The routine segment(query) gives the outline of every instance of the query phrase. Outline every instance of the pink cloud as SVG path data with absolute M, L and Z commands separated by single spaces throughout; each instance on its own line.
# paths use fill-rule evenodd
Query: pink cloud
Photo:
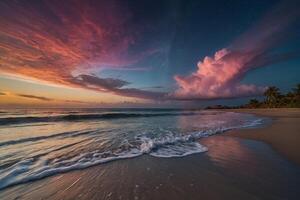
M 254 85 L 239 84 L 238 82 L 242 76 L 243 77 L 247 71 L 254 68 L 248 65 L 256 56 L 256 54 L 251 52 L 247 53 L 236 52 L 232 52 L 227 49 L 222 49 L 215 53 L 214 57 L 205 57 L 203 61 L 198 63 L 198 70 L 192 74 L 188 76 L 180 76 L 178 75 L 174 77 L 177 82 L 179 89 L 175 93 L 176 98 L 183 99 L 203 99 L 224 98 L 228 98 L 238 96 L 243 96 L 256 95 L 260 94 L 264 91 L 264 87 L 258 87 Z
M 244 84 L 240 82 L 246 75 L 250 71 L 258 67 L 262 67 L 266 65 L 283 61 L 292 58 L 299 57 L 299 52 L 292 52 L 276 54 L 272 54 L 272 50 L 277 47 L 288 38 L 285 33 L 287 28 L 298 19 L 300 14 L 297 9 L 297 6 L 290 4 L 282 3 L 275 7 L 258 23 L 238 38 L 227 48 L 217 51 L 213 57 L 206 56 L 202 61 L 198 62 L 197 67 L 197 71 L 187 76 L 178 75 L 174 76 L 179 89 L 169 95 L 173 98 L 186 100 L 201 99 L 231 98 L 247 96 L 254 96 L 262 94 L 267 87 L 257 86 L 253 84 Z
M 105 1 L 85 2 L 76 0 L 71 2 L 52 0 L 50 1 L 41 1 L 35 4 L 26 1 L 22 2 L 9 1 L 1 2 L 0 9 L 0 73 L 37 80 L 49 83 L 110 93 L 123 96 L 152 99 L 162 95 L 163 93 L 154 92 L 132 88 L 120 88 L 130 83 L 123 80 L 97 77 L 90 75 L 95 71 L 99 71 L 104 69 L 123 70 L 147 70 L 134 65 L 147 57 L 160 51 L 154 47 L 146 46 L 141 49 L 133 51 L 132 46 L 140 41 L 140 36 L 143 31 L 143 27 L 137 28 L 133 21 L 131 12 L 126 3 L 121 1 Z

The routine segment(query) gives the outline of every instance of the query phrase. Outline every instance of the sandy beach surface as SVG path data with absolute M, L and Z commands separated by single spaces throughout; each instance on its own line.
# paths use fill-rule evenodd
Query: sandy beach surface
M 209 148 L 207 152 L 179 158 L 158 158 L 146 155 L 131 159 L 120 160 L 84 169 L 61 174 L 35 181 L 10 187 L 0 192 L 0 199 L 142 199 L 146 200 L 157 199 L 250 199 L 298 199 L 300 195 L 299 187 L 300 183 L 299 151 L 299 124 L 300 109 L 273 109 L 271 110 L 229 110 L 236 112 L 244 112 L 272 118 L 272 123 L 259 128 L 237 130 L 201 139 L 199 142 Z
M 300 166 L 300 109 L 279 109 L 245 109 L 229 110 L 236 112 L 250 113 L 261 116 L 273 118 L 271 124 L 261 128 L 251 129 L 233 130 L 228 132 L 227 135 L 250 139 L 259 140 L 271 145 L 275 150 Z

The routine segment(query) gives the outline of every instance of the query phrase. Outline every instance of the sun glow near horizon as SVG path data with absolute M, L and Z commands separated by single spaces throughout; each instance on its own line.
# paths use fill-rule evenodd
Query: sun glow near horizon
M 76 106 L 74 107 L 109 106 L 113 106 L 111 105 L 119 106 L 125 103 L 145 103 L 148 101 L 141 99 L 126 97 L 120 97 L 120 96 L 108 93 L 101 93 L 94 91 L 81 88 L 75 88 L 62 86 L 58 85 L 48 84 L 44 82 L 34 81 L 30 79 L 26 80 L 23 76 L 21 79 L 1 75 L 0 78 L 0 83 L 1 87 L 0 94 L 0 107 L 19 107 L 30 107 L 35 106 L 40 107 L 61 107 L 65 106 L 69 107 Z

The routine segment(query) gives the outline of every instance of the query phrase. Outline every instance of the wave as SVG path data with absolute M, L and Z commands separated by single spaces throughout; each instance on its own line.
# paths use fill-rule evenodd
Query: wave
M 169 113 L 114 113 L 92 114 L 71 114 L 67 115 L 47 116 L 41 116 L 37 117 L 33 116 L 19 117 L 14 117 L 0 118 L 0 125 L 7 125 L 11 124 L 28 123 L 48 122 L 69 121 L 79 121 L 86 120 L 107 119 L 116 119 L 125 118 L 146 117 L 151 117 L 168 116 L 189 115 L 196 115 L 203 114 L 205 113 L 193 112 L 177 113 L 173 113 L 167 112 Z
M 205 131 L 195 132 L 187 135 L 179 136 L 174 136 L 170 135 L 160 138 L 149 138 L 145 136 L 137 136 L 136 139 L 137 144 L 133 145 L 129 144 L 130 148 L 128 150 L 128 145 L 120 146 L 118 150 L 104 152 L 96 151 L 83 153 L 67 160 L 54 160 L 52 164 L 47 161 L 40 161 L 35 158 L 31 158 L 21 161 L 10 167 L 10 170 L 4 170 L 0 176 L 0 189 L 3 189 L 7 187 L 27 182 L 44 178 L 49 176 L 74 170 L 83 169 L 92 166 L 116 160 L 132 158 L 146 154 L 156 157 L 168 158 L 173 157 L 181 157 L 196 153 L 204 152 L 208 149 L 194 140 L 207 136 L 218 133 L 223 130 L 209 130 Z M 48 163 L 48 165 L 39 166 L 34 172 L 31 172 L 33 166 L 36 166 L 36 163 Z
M 160 137 L 156 137 L 152 138 L 144 134 L 137 135 L 131 143 L 126 140 L 116 149 L 107 151 L 96 150 L 94 151 L 81 153 L 69 158 L 57 158 L 53 160 L 50 160 L 34 157 L 23 160 L 2 171 L 0 174 L 0 189 L 1 189 L 18 184 L 44 178 L 49 176 L 74 170 L 83 169 L 92 166 L 116 160 L 134 158 L 146 154 L 151 156 L 163 158 L 182 157 L 196 153 L 206 152 L 208 149 L 199 143 L 198 139 L 212 135 L 222 133 L 229 130 L 239 128 L 245 128 L 255 126 L 261 124 L 262 120 L 258 119 L 243 125 L 204 130 L 188 133 L 190 134 L 175 135 L 171 133 Z M 75 132 L 62 133 L 47 137 L 56 137 L 67 134 L 71 135 L 78 134 L 85 134 L 85 132 L 80 133 L 75 131 Z M 34 140 L 44 139 L 48 136 L 44 136 L 29 139 Z M 20 140 L 14 142 L 25 142 Z
M 42 140 L 59 137 L 71 137 L 83 135 L 88 134 L 90 134 L 94 132 L 102 132 L 100 131 L 96 131 L 89 130 L 87 131 L 77 131 L 63 132 L 55 134 L 42 136 L 32 137 L 19 139 L 17 140 L 11 140 L 3 142 L 0 142 L 0 147 L 2 146 L 13 145 L 21 143 L 29 142 L 33 142 L 37 141 Z
M 92 166 L 120 159 L 126 159 L 136 157 L 142 154 L 135 151 L 131 152 L 127 152 L 127 154 L 121 154 L 109 157 L 105 157 L 100 159 L 97 159 L 100 153 L 84 154 L 77 157 L 77 162 L 74 162 L 74 164 L 70 165 L 57 164 L 57 167 L 43 166 L 34 173 L 28 173 L 29 171 L 36 161 L 34 159 L 30 159 L 24 160 L 14 165 L 12 170 L 5 172 L 0 177 L 0 190 L 5 188 L 11 186 L 32 181 L 41 179 L 49 176 L 74 170 L 83 169 Z M 17 177 L 25 173 L 29 174 L 25 176 Z M 85 159 L 89 156 L 89 160 Z M 101 154 L 105 155 L 105 153 L 101 153 Z

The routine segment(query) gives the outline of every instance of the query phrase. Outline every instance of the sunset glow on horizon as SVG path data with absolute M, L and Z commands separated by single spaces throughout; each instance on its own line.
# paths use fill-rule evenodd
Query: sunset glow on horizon
M 180 2 L 167 1 L 159 5 L 155 2 L 131 3 L 123 1 L 75 1 L 0 1 L 0 107 L 65 107 L 170 107 L 176 107 L 202 101 L 196 106 L 200 107 L 211 100 L 232 99 L 232 103 L 244 97 L 260 97 L 267 87 L 276 83 L 284 90 L 290 88 L 298 82 L 299 66 L 299 38 L 287 34 L 287 30 L 299 31 L 299 13 L 296 5 L 282 3 L 262 4 L 260 12 L 242 11 L 247 6 L 241 3 L 239 12 L 249 12 L 249 16 L 238 19 L 232 13 L 223 10 L 218 14 L 226 16 L 223 20 L 216 14 L 216 26 L 205 26 L 205 16 L 214 16 L 207 12 L 197 12 L 193 9 L 213 6 L 197 4 L 191 6 L 182 6 Z M 229 21 L 232 23 L 222 39 L 218 38 L 221 34 L 222 25 Z M 150 10 L 145 8 L 157 9 L 156 15 L 150 12 L 141 13 L 140 10 Z M 270 66 L 276 73 L 267 77 L 261 75 L 269 72 Z M 206 40 L 210 32 L 212 40 Z M 279 77 L 282 73 L 287 75 Z M 290 71 L 296 72 L 286 74 Z
M 300 167 L 300 0 L 0 0 L 0 199 L 94 200 L 141 199 L 145 200 L 252 199 L 299 199 Z

